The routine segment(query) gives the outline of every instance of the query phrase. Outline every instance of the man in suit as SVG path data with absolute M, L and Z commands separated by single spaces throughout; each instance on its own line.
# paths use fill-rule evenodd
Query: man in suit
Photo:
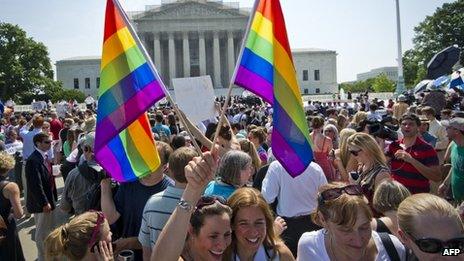
M 54 225 L 54 217 L 53 212 L 55 208 L 55 203 L 57 199 L 57 192 L 54 177 L 52 174 L 52 170 L 51 159 L 49 159 L 48 152 L 51 146 L 51 140 L 48 134 L 42 133 L 38 133 L 33 138 L 35 149 L 29 157 L 26 162 L 25 170 L 27 186 L 27 197 L 26 206 L 29 213 L 33 213 L 36 228 L 35 239 L 38 251 L 38 261 L 45 260 L 44 244 L 44 240 L 52 230 Z

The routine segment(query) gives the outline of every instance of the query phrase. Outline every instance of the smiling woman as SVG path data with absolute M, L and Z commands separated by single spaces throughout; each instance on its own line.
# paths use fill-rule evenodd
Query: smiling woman
M 304 233 L 299 241 L 298 248 L 298 260 L 319 260 L 323 261 L 336 260 L 405 260 L 405 248 L 395 236 L 385 236 L 376 232 L 371 229 L 370 225 L 373 215 L 365 197 L 363 196 L 361 188 L 357 185 L 346 185 L 342 183 L 332 183 L 321 187 L 318 197 L 318 206 L 313 218 L 315 223 L 321 225 L 323 229 L 316 231 Z M 388 245 L 393 245 L 393 248 L 389 248 Z
M 233 214 L 231 222 L 234 233 L 232 242 L 225 257 L 225 260 L 271 260 L 275 261 L 280 260 L 294 260 L 292 253 L 279 237 L 274 228 L 274 218 L 271 209 L 259 191 L 252 188 L 240 188 L 234 192 L 228 201 L 229 206 L 233 209 Z

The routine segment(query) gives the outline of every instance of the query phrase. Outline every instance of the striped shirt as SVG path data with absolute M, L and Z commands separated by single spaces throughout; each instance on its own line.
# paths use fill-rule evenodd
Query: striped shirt
M 420 173 L 413 165 L 402 160 L 393 157 L 397 150 L 402 149 L 396 141 L 388 146 L 386 155 L 392 159 L 390 163 L 391 167 L 392 178 L 401 183 L 413 194 L 420 193 L 428 193 L 430 190 L 430 185 L 429 180 Z M 432 146 L 419 137 L 417 137 L 414 145 L 404 150 L 407 152 L 415 159 L 424 165 L 429 167 L 438 165 L 439 161 L 436 152 Z M 404 144 L 404 140 L 400 140 L 399 144 Z
M 177 204 L 180 200 L 183 193 L 184 189 L 178 188 L 172 186 L 168 186 L 165 190 L 154 195 L 150 197 L 145 206 L 143 212 L 142 218 L 142 222 L 139 234 L 138 239 L 142 246 L 152 248 L 155 244 L 158 237 L 169 218 L 176 208 Z

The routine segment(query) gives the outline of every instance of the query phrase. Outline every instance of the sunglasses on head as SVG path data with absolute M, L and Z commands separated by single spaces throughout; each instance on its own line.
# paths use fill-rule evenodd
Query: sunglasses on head
M 445 241 L 439 240 L 441 239 L 429 238 L 422 238 L 418 239 L 413 236 L 409 233 L 407 233 L 413 240 L 414 242 L 421 251 L 428 253 L 442 253 L 444 249 L 457 249 L 464 250 L 464 237 L 455 238 Z
M 88 244 L 91 248 L 90 249 L 92 253 L 94 248 L 98 243 L 98 236 L 100 232 L 100 228 L 103 223 L 105 219 L 103 212 L 99 211 L 94 212 L 97 214 L 97 219 L 95 227 L 93 229 L 92 233 L 91 238 Z
M 211 205 L 215 203 L 216 202 L 218 202 L 226 206 L 227 202 L 223 197 L 219 196 L 202 196 L 198 202 L 197 203 L 196 207 L 196 211 L 201 210 L 203 207 Z
M 325 201 L 332 200 L 339 198 L 342 194 L 354 195 L 359 196 L 363 195 L 361 187 L 358 185 L 347 185 L 347 186 L 339 188 L 334 188 L 326 190 L 320 193 L 319 198 L 319 203 L 322 205 Z
M 357 150 L 350 149 L 349 151 L 352 155 L 356 156 L 360 155 L 359 154 L 362 150 L 361 149 Z

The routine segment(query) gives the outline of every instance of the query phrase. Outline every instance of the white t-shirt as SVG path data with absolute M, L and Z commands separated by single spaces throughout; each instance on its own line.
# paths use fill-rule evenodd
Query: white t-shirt
M 307 260 L 330 261 L 330 259 L 326 249 L 324 238 L 324 233 L 325 229 L 309 232 L 304 233 L 301 237 L 298 244 L 298 249 L 297 260 L 303 261 Z M 372 236 L 376 245 L 378 252 L 377 256 L 375 260 L 380 261 L 390 260 L 390 258 L 380 238 L 380 237 L 376 231 L 372 231 Z M 400 241 L 394 235 L 389 235 L 394 245 L 401 260 L 406 260 L 406 252 L 404 247 Z
M 262 195 L 268 203 L 273 203 L 277 197 L 278 201 L 277 210 L 277 215 L 284 217 L 295 217 L 304 215 L 308 215 L 314 212 L 317 206 L 317 198 L 318 188 L 323 185 L 327 184 L 327 180 L 320 166 L 316 162 L 311 162 L 302 174 L 294 178 L 285 170 L 281 163 L 277 161 L 273 161 L 269 166 L 267 173 L 262 183 Z

